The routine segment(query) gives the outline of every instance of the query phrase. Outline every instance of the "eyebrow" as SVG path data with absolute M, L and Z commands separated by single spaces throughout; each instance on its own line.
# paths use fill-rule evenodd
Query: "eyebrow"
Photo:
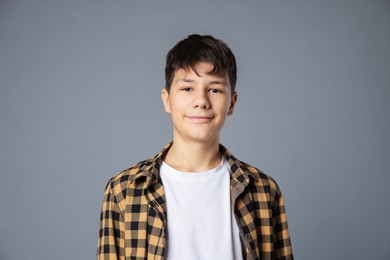
M 217 84 L 227 86 L 227 83 L 225 81 L 221 81 L 215 80 L 208 83 L 211 84 Z
M 224 81 L 214 80 L 209 82 L 208 83 L 208 84 L 213 85 L 217 84 L 220 85 L 227 86 L 227 83 Z M 178 79 L 175 83 L 181 82 L 188 83 L 193 83 L 196 81 L 194 80 L 185 78 L 183 79 Z
M 174 83 L 182 82 L 187 83 L 191 83 L 196 82 L 194 80 L 185 78 L 183 79 L 179 79 Z

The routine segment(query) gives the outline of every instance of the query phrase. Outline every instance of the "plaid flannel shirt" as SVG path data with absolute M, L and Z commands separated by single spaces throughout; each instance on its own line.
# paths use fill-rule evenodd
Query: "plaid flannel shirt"
M 162 181 L 158 174 L 163 158 L 172 144 L 168 144 L 159 154 L 152 158 L 139 163 L 113 177 L 109 182 L 105 190 L 101 214 L 97 256 L 98 260 L 127 259 L 165 259 L 167 243 L 167 208 Z M 289 260 L 293 258 L 283 198 L 278 186 L 273 179 L 259 170 L 237 159 L 224 147 L 220 144 L 220 151 L 227 160 L 230 166 L 231 184 L 231 199 L 240 234 L 244 259 L 254 259 L 269 260 L 274 259 Z

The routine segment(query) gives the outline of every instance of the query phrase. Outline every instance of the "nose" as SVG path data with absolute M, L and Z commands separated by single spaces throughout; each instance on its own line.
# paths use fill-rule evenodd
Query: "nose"
M 207 92 L 203 91 L 197 91 L 197 92 L 194 98 L 193 105 L 194 108 L 203 109 L 209 109 L 210 107 L 210 103 L 208 97 Z

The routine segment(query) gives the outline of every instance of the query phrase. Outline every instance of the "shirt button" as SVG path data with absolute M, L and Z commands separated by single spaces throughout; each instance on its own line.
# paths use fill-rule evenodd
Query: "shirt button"
M 251 238 L 250 234 L 248 232 L 246 235 L 245 233 L 245 238 L 246 240 L 250 240 Z

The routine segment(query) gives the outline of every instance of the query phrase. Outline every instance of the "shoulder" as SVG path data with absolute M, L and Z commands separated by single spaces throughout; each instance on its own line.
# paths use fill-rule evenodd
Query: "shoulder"
M 268 174 L 257 168 L 247 163 L 242 161 L 235 158 L 234 164 L 237 169 L 236 172 L 240 172 L 237 176 L 243 176 L 243 181 L 247 183 L 247 187 L 248 191 L 252 194 L 253 198 L 257 198 L 258 201 L 266 201 L 270 202 L 275 208 L 279 203 L 282 198 L 282 194 L 280 189 L 275 179 Z
M 161 152 L 153 157 L 142 161 L 118 173 L 113 177 L 109 181 L 106 187 L 106 192 L 107 190 L 115 195 L 124 197 L 128 192 L 129 194 L 140 191 L 141 187 L 146 187 L 149 183 L 154 181 L 157 179 L 160 166 L 162 162 L 162 159 L 172 144 L 172 142 L 165 146 Z
M 245 162 L 240 160 L 231 153 L 227 148 L 220 144 L 220 150 L 223 155 L 227 160 L 230 166 L 232 173 L 233 178 L 236 178 L 240 183 L 249 178 L 250 182 L 255 186 L 265 190 L 265 192 L 279 192 L 280 194 L 279 188 L 276 182 L 272 177 L 261 170 Z
M 269 203 L 273 209 L 277 209 L 284 205 L 283 196 L 278 184 L 277 183 L 274 178 L 255 167 L 248 164 L 240 161 L 242 163 L 243 167 L 247 172 L 250 180 L 248 186 L 250 192 L 254 200 L 260 202 L 265 202 Z
M 279 191 L 279 187 L 277 183 L 273 177 L 267 173 L 266 173 L 259 169 L 247 163 L 240 161 L 240 162 L 249 174 L 249 175 L 253 177 L 253 183 L 258 186 L 268 187 L 273 190 L 275 191 Z
M 129 189 L 135 189 L 136 185 L 134 183 L 139 182 L 145 183 L 147 178 L 152 174 L 155 162 L 154 158 L 150 158 L 140 162 L 118 173 L 109 180 L 105 189 L 108 190 L 115 196 L 123 197 L 127 192 L 128 194 Z

